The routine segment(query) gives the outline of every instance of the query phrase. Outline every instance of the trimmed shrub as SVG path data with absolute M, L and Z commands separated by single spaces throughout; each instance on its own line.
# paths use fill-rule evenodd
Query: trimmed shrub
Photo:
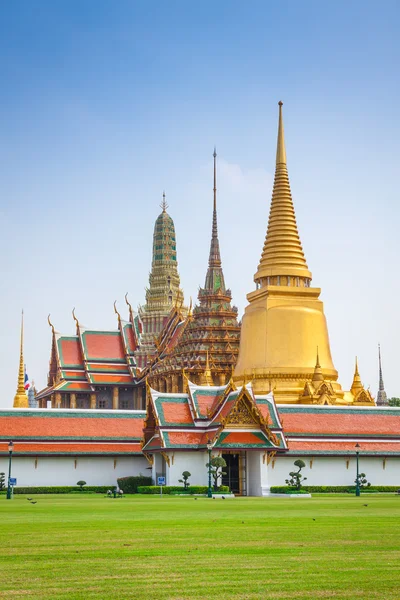
M 55 494 L 76 493 L 81 492 L 81 488 L 77 486 L 49 486 L 27 487 L 16 486 L 13 490 L 14 494 Z M 83 493 L 106 493 L 108 489 L 115 487 L 115 485 L 108 486 L 86 486 L 83 491 Z
M 186 489 L 182 486 L 162 486 L 162 494 L 185 494 L 189 495 L 194 494 L 206 494 L 208 490 L 208 486 L 195 486 L 191 485 L 189 489 Z M 137 489 L 138 493 L 143 494 L 160 494 L 160 486 L 139 486 Z M 229 493 L 229 486 L 220 486 L 219 492 L 224 493 Z
M 138 492 L 138 486 L 151 486 L 153 482 L 151 477 L 139 475 L 140 476 L 132 476 L 124 477 L 117 479 L 118 485 L 121 490 L 126 494 L 133 494 Z
M 355 487 L 349 486 L 303 486 L 302 490 L 309 493 L 355 493 Z M 397 492 L 400 486 L 371 486 L 366 490 L 362 490 L 362 493 L 373 492 Z M 271 493 L 277 493 L 282 494 L 287 493 L 290 491 L 295 492 L 294 488 L 289 488 L 286 486 L 273 486 L 269 489 Z

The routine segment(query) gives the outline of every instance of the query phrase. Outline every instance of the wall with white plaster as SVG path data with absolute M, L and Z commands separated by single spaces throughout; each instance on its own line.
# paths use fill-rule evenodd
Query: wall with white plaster
M 103 457 L 38 457 L 36 461 L 35 457 L 22 457 L 14 456 L 12 460 L 12 477 L 17 477 L 17 486 L 73 486 L 80 480 L 86 481 L 87 485 L 116 485 L 118 477 L 149 474 L 147 461 L 143 456 Z M 0 472 L 6 473 L 6 481 L 8 477 L 8 457 L 0 457 Z
M 170 461 L 170 466 L 166 468 L 167 476 L 167 484 L 175 486 L 178 485 L 183 485 L 179 481 L 182 477 L 183 471 L 189 471 L 191 474 L 189 481 L 191 485 L 208 485 L 208 469 L 206 465 L 208 462 L 208 452 L 195 451 L 193 452 L 181 452 L 169 453 Z
M 303 485 L 315 485 L 322 486 L 335 485 L 342 486 L 353 485 L 356 477 L 356 458 L 319 456 L 312 459 L 312 465 L 310 457 L 301 457 L 307 465 L 301 472 L 307 479 Z M 384 469 L 384 459 L 380 457 L 369 457 L 361 455 L 359 461 L 359 471 L 365 473 L 368 481 L 373 485 L 394 486 L 400 486 L 400 457 L 387 458 Z M 291 471 L 298 469 L 293 464 L 297 457 L 276 457 L 270 464 L 268 468 L 268 486 L 283 486 Z

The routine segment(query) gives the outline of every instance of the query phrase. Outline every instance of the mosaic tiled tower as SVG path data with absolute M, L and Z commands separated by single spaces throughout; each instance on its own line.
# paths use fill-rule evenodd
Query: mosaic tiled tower
M 180 279 L 177 266 L 176 237 L 174 223 L 167 211 L 168 206 L 163 193 L 162 211 L 155 223 L 153 239 L 153 250 L 152 267 L 149 279 L 149 286 L 146 290 L 146 304 L 139 308 L 139 314 L 142 324 L 142 333 L 139 348 L 135 355 L 139 367 L 144 369 L 149 359 L 153 358 L 156 350 L 154 342 L 159 335 L 165 325 L 173 305 L 177 303 L 183 304 L 183 293 L 180 287 Z
M 226 288 L 221 260 L 218 235 L 216 196 L 216 152 L 214 151 L 214 190 L 212 233 L 208 266 L 204 287 L 199 290 L 198 298 L 199 302 L 184 323 L 181 323 L 177 333 L 180 341 L 173 340 L 174 347 L 170 352 L 167 348 L 164 356 L 151 372 L 151 384 L 156 390 L 173 392 L 184 391 L 185 383 L 182 373 L 183 369 L 194 384 L 222 385 L 228 382 L 232 374 L 239 350 L 240 328 L 237 318 L 237 308 L 231 305 L 231 291 Z

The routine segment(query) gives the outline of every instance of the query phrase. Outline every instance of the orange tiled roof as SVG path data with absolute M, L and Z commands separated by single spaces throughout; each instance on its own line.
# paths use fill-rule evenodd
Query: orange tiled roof
M 137 440 L 141 439 L 144 425 L 144 413 L 131 413 L 130 411 L 110 412 L 58 410 L 45 410 L 33 409 L 24 411 L 0 411 L 0 439 L 12 440 L 25 439 L 38 440 L 49 439 L 53 440 L 70 439 L 88 439 L 109 440 L 116 439 Z
M 307 441 L 299 440 L 290 440 L 288 444 L 290 453 L 294 454 L 298 453 L 313 454 L 343 454 L 355 456 L 355 441 L 346 441 L 334 442 L 330 440 Z M 382 442 L 374 441 L 370 442 L 360 441 L 360 455 L 377 454 L 381 455 L 392 454 L 400 454 L 400 438 L 398 441 Z
M 283 423 L 283 428 L 286 435 L 347 435 L 400 436 L 400 409 L 365 408 L 343 407 L 284 407 L 278 405 L 278 411 Z
M 141 454 L 141 447 L 140 443 L 96 443 L 98 442 L 82 443 L 71 442 L 65 443 L 58 443 L 54 442 L 46 443 L 36 443 L 14 442 L 14 446 L 13 455 L 22 455 L 27 454 L 40 455 L 55 454 L 59 455 L 68 454 L 78 455 L 87 454 L 113 454 Z M 8 442 L 0 442 L 0 454 L 8 453 Z

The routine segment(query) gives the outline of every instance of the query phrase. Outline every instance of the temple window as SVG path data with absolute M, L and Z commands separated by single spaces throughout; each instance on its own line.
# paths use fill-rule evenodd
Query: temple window
M 105 409 L 106 407 L 106 401 L 104 400 L 99 400 L 99 409 Z
M 122 400 L 121 403 L 121 409 L 126 410 L 129 408 L 128 404 L 128 400 Z

